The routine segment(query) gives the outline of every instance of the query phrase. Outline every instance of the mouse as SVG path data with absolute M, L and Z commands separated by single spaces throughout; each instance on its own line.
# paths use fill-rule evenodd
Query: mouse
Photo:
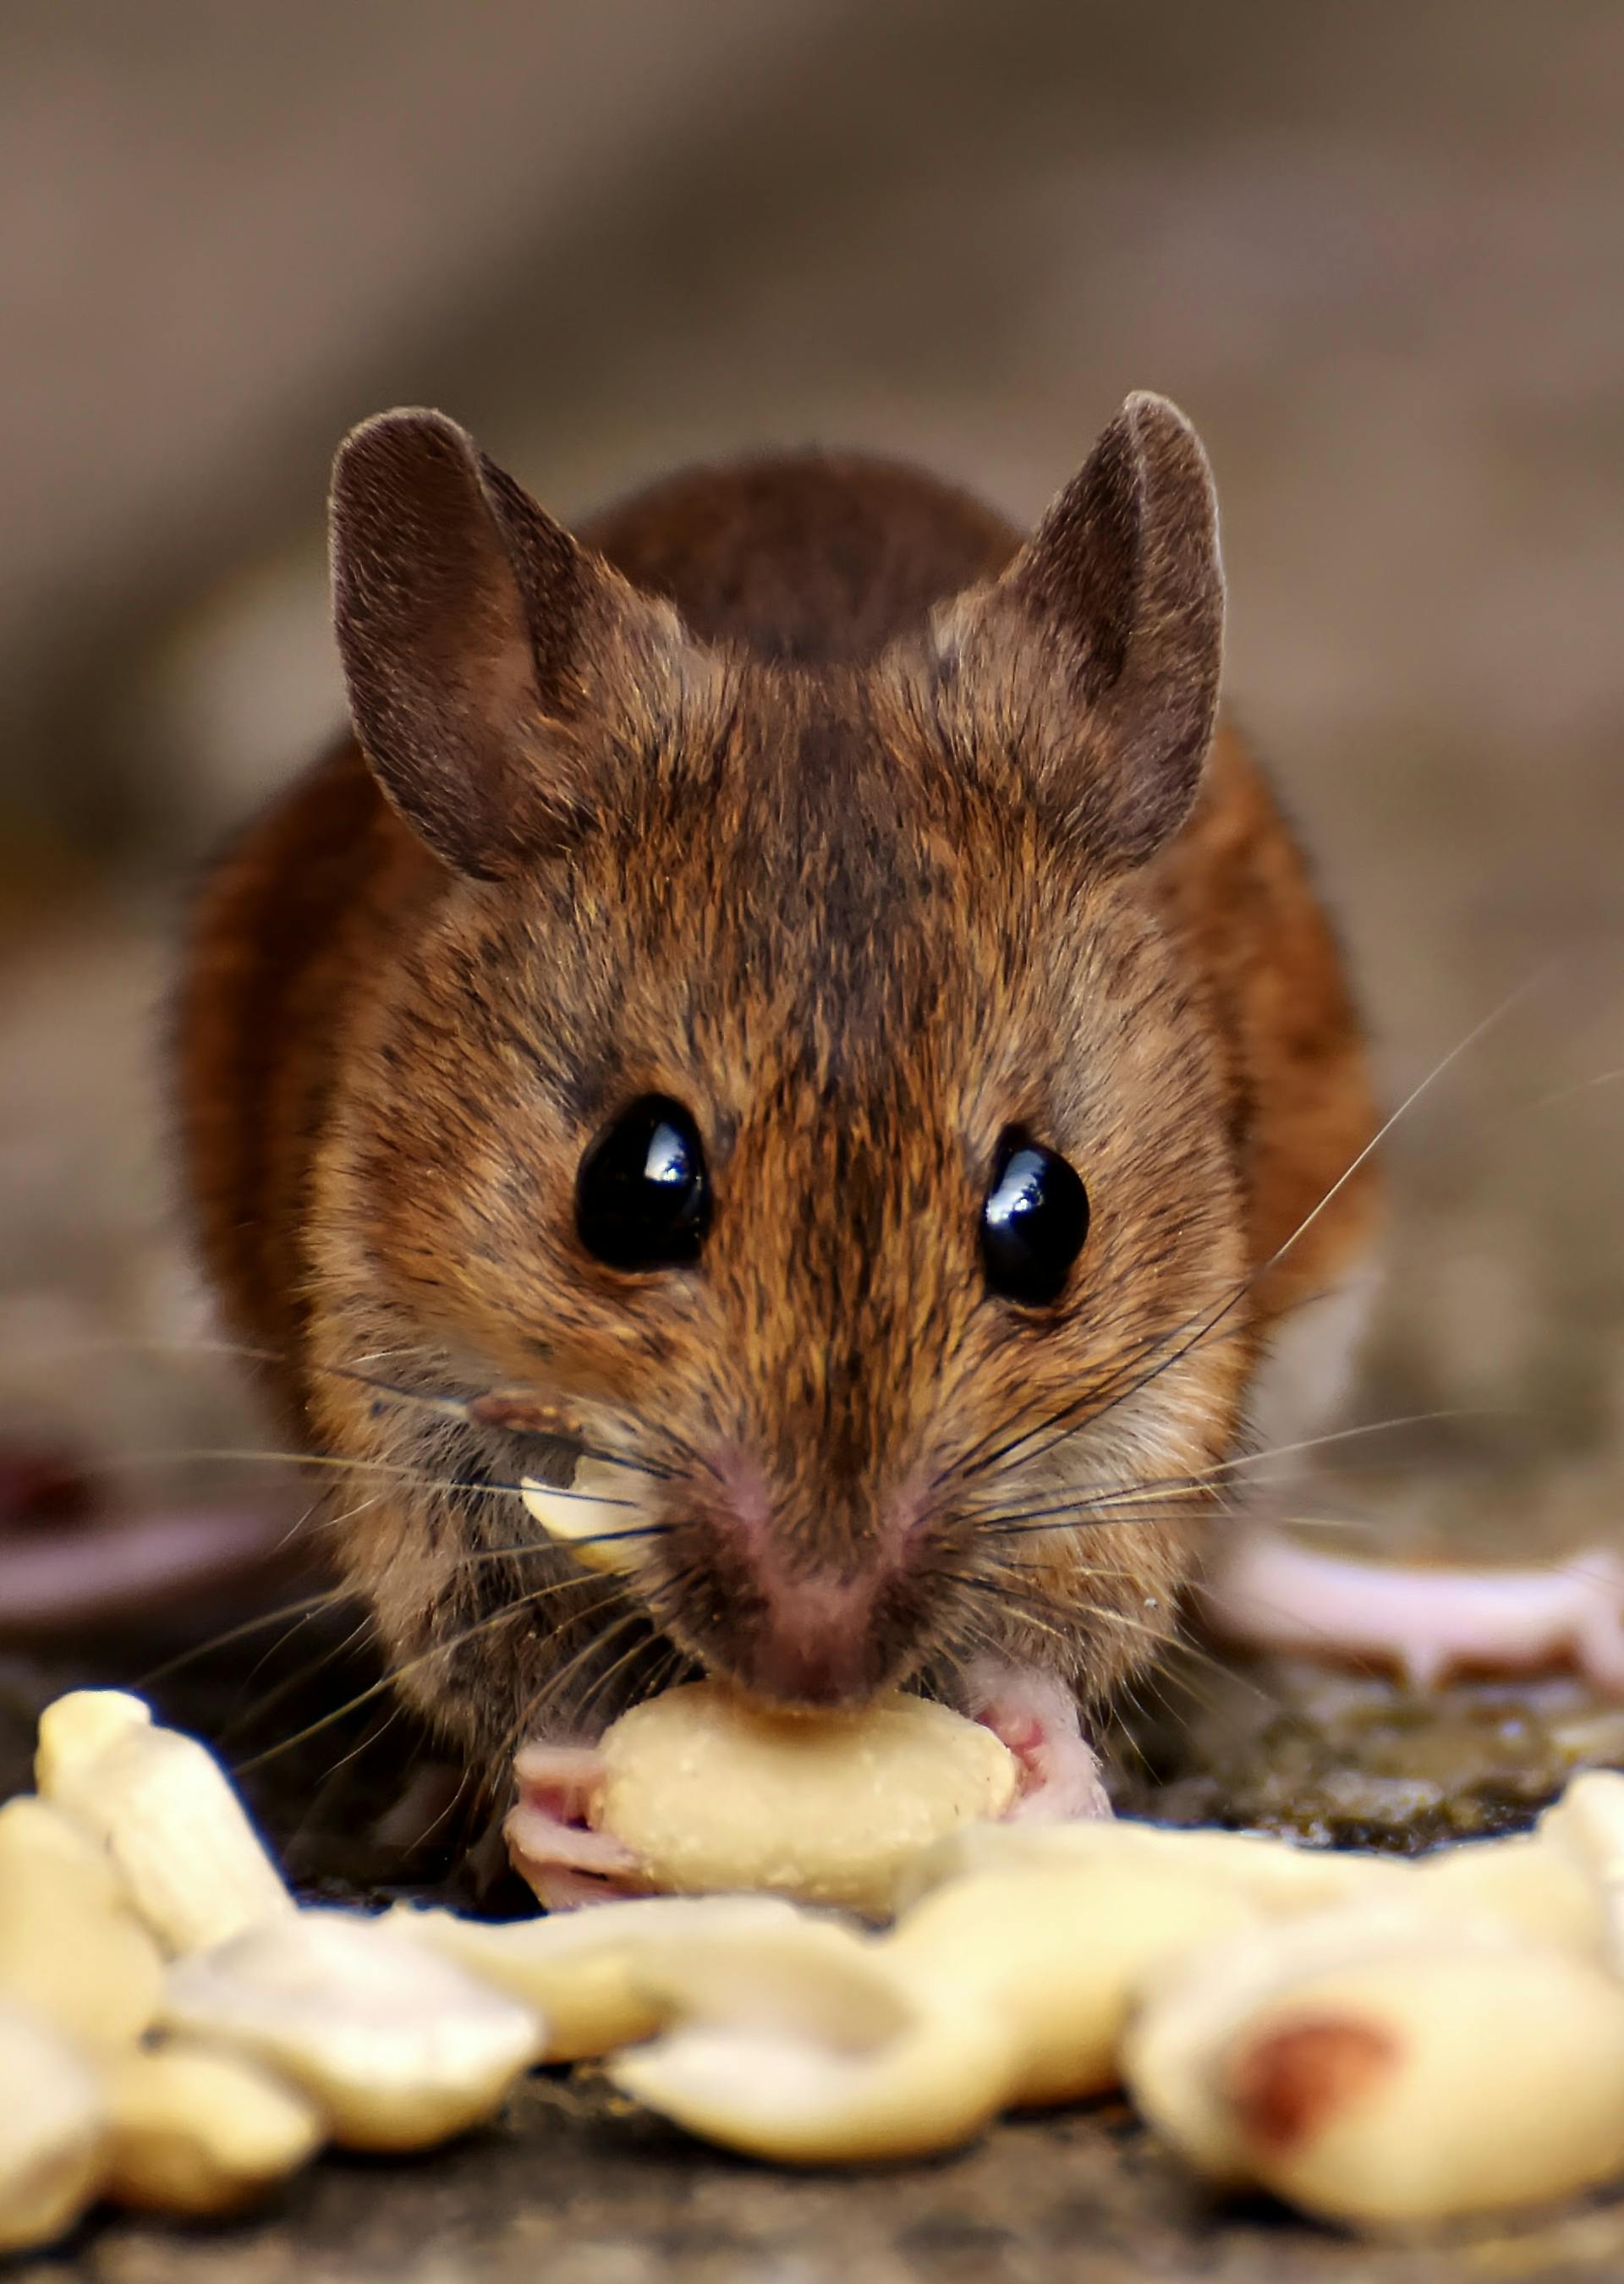
M 1220 707 L 1225 594 L 1213 478 L 1198 434 L 1165 398 L 1131 395 L 1029 534 L 946 481 L 881 458 L 810 450 L 682 471 L 567 530 L 442 413 L 408 408 L 363 422 L 338 451 L 330 502 L 332 611 L 351 728 L 240 833 L 207 874 L 191 918 L 173 1029 L 176 1122 L 192 1229 L 227 1326 L 256 1354 L 287 1431 L 332 1474 L 316 1528 L 363 1605 L 399 1693 L 498 1797 L 522 1748 L 527 1873 L 563 1901 L 628 1870 L 583 1815 L 603 1726 L 639 1695 L 700 1672 L 783 1707 L 858 1708 L 895 1686 L 924 1690 L 994 1727 L 1021 1764 L 1023 1815 L 1102 1813 L 1098 1723 L 1175 1639 L 1183 1600 L 1232 1532 L 1234 1454 L 1296 1428 L 1343 1375 L 1368 1301 L 1381 1211 L 1368 1046 L 1335 928 L 1268 775 Z M 624 1506 L 628 1559 L 586 1570 L 533 1520 L 523 1486 L 573 1484 Z

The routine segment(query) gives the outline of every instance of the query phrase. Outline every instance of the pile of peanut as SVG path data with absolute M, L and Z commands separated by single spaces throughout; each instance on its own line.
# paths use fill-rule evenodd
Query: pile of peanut
M 101 2201 L 179 2214 L 224 2214 L 252 2205 L 327 2144 L 367 2150 L 419 2150 L 489 2117 L 531 2067 L 602 2056 L 620 2088 L 697 2134 L 771 2162 L 817 2164 L 902 2159 L 963 2144 L 1002 2111 L 1080 2101 L 1123 2085 L 1156 2132 L 1216 2185 L 1267 2188 L 1310 2214 L 1359 2227 L 1404 2225 L 1527 2204 L 1624 2175 L 1624 1775 L 1580 1776 L 1531 1835 L 1460 1847 L 1416 1861 L 1303 1850 L 1261 1837 L 1109 1823 L 1064 1826 L 964 1819 L 892 1873 L 891 1923 L 881 1930 L 777 1893 L 657 1896 L 496 1926 L 404 1906 L 379 1916 L 296 1906 L 223 1774 L 200 1743 L 156 1725 L 141 1701 L 110 1691 L 62 1698 L 41 1719 L 35 1793 L 0 1808 L 0 2252 L 48 2244 Z M 763 1752 L 702 1689 L 638 1725 L 660 1748 L 662 1813 L 703 1821 L 719 1798 L 714 1754 Z M 872 1828 L 894 1756 L 906 1792 L 917 1776 L 918 1733 L 889 1745 L 877 1733 L 866 1770 Z M 786 1800 L 817 1787 L 816 1731 L 802 1729 Z M 705 1877 L 726 1886 L 733 1838 L 712 1834 Z M 744 1834 L 752 1879 L 775 1861 L 753 1823 Z M 795 1879 L 819 1894 L 800 1818 Z

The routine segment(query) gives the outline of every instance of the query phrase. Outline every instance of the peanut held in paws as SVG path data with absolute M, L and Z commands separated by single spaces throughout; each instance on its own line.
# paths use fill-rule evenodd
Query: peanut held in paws
M 590 1822 L 626 1851 L 642 1888 L 688 1894 L 757 1889 L 873 1914 L 888 1911 L 899 1873 L 918 1850 L 971 1820 L 1004 1814 L 1017 1793 L 1018 1770 L 1011 1754 L 988 1730 L 932 1702 L 895 1693 L 859 1711 L 811 1715 L 767 1709 L 717 1684 L 701 1683 L 677 1688 L 633 1709 L 605 1732 Z M 523 1807 L 510 1822 L 509 1836 L 523 1869 Z

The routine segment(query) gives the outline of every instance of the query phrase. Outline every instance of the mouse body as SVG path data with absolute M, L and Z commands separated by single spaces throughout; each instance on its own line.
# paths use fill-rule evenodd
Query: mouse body
M 1194 432 L 1162 399 L 1132 397 L 1030 538 L 954 488 L 886 462 L 808 454 L 678 475 L 567 535 L 441 415 L 402 411 L 363 425 L 340 452 L 332 492 L 333 602 L 355 731 L 274 802 L 215 865 L 196 905 L 177 1013 L 178 1117 L 197 1236 L 230 1327 L 256 1351 L 300 1445 L 337 1463 L 323 1525 L 403 1692 L 496 1788 L 521 1742 L 582 1749 L 624 1704 L 678 1673 L 708 1670 L 773 1702 L 837 1706 L 912 1683 L 990 1721 L 1023 1756 L 1035 1813 L 1097 1808 L 1098 1779 L 1078 1725 L 1156 1658 L 1177 1626 L 1179 1598 L 1223 1533 L 1225 1464 L 1347 1346 L 1378 1212 L 1373 1103 L 1360 1023 L 1331 927 L 1266 778 L 1217 711 L 1223 596 L 1211 479 Z M 521 1482 L 569 1483 L 583 1453 L 637 1516 L 636 1558 L 613 1574 L 583 1571 L 528 1518 Z

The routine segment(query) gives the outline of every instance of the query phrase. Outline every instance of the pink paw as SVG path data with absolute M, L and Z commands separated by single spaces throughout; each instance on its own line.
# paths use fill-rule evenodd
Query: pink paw
M 643 1892 L 633 1854 L 612 1836 L 591 1829 L 590 1820 L 602 1779 L 602 1755 L 593 1747 L 555 1745 L 538 1740 L 523 1747 L 513 1763 L 519 1798 L 503 1826 L 511 1864 L 549 1911 Z
M 1020 1820 L 1055 1821 L 1106 1818 L 1113 1813 L 1104 1786 L 1098 1757 L 1081 1735 L 1077 1705 L 1070 1689 L 1058 1679 L 991 1658 L 977 1660 L 969 1675 L 970 1710 L 1011 1751 L 1021 1769 L 1021 1788 L 1010 1816 Z

